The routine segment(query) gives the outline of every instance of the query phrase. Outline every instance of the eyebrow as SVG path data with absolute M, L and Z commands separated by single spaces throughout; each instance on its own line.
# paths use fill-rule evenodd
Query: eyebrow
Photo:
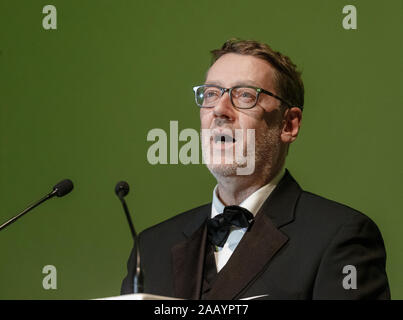
M 242 81 L 236 82 L 233 86 L 233 87 L 238 86 L 250 86 L 263 88 L 254 82 L 249 80 L 244 80 L 246 81 Z M 223 86 L 221 82 L 219 81 L 205 81 L 205 83 L 203 84 L 210 85 L 216 85 L 221 87 Z

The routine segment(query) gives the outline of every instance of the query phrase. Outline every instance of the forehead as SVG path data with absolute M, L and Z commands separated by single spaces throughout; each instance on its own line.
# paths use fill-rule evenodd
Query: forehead
M 261 87 L 267 90 L 272 90 L 274 81 L 274 68 L 269 63 L 262 59 L 252 56 L 233 53 L 229 53 L 222 56 L 212 65 L 208 71 L 206 79 L 206 83 L 213 83 L 225 87 L 231 87 L 243 84 Z

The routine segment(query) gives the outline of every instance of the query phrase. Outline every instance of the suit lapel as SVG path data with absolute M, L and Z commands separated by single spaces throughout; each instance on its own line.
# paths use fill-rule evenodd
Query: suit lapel
M 205 299 L 234 299 L 238 297 L 245 288 L 265 270 L 265 267 L 288 240 L 287 236 L 279 230 L 280 227 L 292 221 L 294 217 L 294 208 L 301 192 L 300 188 L 287 170 L 285 175 L 276 188 L 265 202 L 256 216 L 255 222 L 244 236 L 229 260 L 222 270 L 218 273 L 211 290 L 207 295 Z
M 278 250 L 287 242 L 288 238 L 281 232 L 277 229 L 266 215 L 260 215 L 251 228 L 245 235 L 227 263 L 218 274 L 210 292 L 206 298 L 210 300 L 217 299 L 234 299 L 237 295 L 243 289 L 263 270 L 265 265 L 269 262 Z
M 270 219 L 277 228 L 279 228 L 293 221 L 294 220 L 295 208 L 302 191 L 301 187 L 298 184 L 290 174 L 287 169 L 284 176 L 265 202 L 264 203 L 258 214 L 265 213 Z
M 257 215 L 254 223 L 242 239 L 226 265 L 218 274 L 212 285 L 212 289 L 206 294 L 205 299 L 234 299 L 239 297 L 244 289 L 258 277 L 275 255 L 288 241 L 288 237 L 279 228 L 293 221 L 295 207 L 302 190 L 287 171 L 282 179 L 262 206 Z M 179 243 L 172 248 L 175 296 L 180 298 L 191 299 L 199 299 L 201 293 L 204 261 L 205 257 L 207 232 L 205 221 L 211 215 L 211 204 L 197 209 L 191 221 L 184 230 L 185 240 Z
M 190 299 L 200 299 L 202 282 L 204 261 L 207 240 L 207 230 L 205 221 L 209 216 L 211 212 L 211 204 L 199 208 L 199 212 L 187 226 L 183 232 L 186 238 L 185 240 L 175 245 L 172 249 L 173 268 L 174 278 L 174 284 L 175 296 L 179 298 Z

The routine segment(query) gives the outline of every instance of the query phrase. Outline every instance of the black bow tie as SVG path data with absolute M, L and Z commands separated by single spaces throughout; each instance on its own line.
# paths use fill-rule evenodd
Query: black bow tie
M 207 235 L 210 242 L 214 245 L 221 247 L 225 244 L 230 232 L 231 226 L 235 226 L 241 228 L 248 228 L 252 223 L 254 219 L 253 214 L 246 209 L 239 206 L 228 206 L 224 208 L 224 212 L 207 221 Z

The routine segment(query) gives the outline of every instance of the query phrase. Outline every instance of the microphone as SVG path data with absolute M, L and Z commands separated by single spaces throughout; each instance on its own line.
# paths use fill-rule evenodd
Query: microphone
M 124 198 L 129 192 L 130 188 L 128 183 L 124 181 L 121 181 L 116 184 L 115 189 L 115 194 L 117 195 L 121 202 L 128 222 L 134 242 L 134 246 L 136 251 L 136 267 L 135 272 L 133 278 L 134 289 L 133 293 L 142 293 L 144 289 L 144 280 L 142 271 L 140 265 L 140 261 L 139 240 L 137 234 L 133 225 L 127 205 Z
M 118 182 L 115 188 L 115 192 L 119 198 L 124 197 L 129 193 L 130 188 L 127 182 L 123 181 L 119 182 Z
M 71 180 L 67 179 L 64 180 L 60 181 L 59 183 L 54 186 L 52 192 L 51 192 L 39 200 L 28 207 L 23 211 L 17 215 L 13 217 L 4 223 L 0 226 L 0 230 L 2 230 L 14 222 L 37 206 L 49 199 L 55 197 L 53 196 L 62 197 L 72 191 L 73 187 L 73 184 Z

